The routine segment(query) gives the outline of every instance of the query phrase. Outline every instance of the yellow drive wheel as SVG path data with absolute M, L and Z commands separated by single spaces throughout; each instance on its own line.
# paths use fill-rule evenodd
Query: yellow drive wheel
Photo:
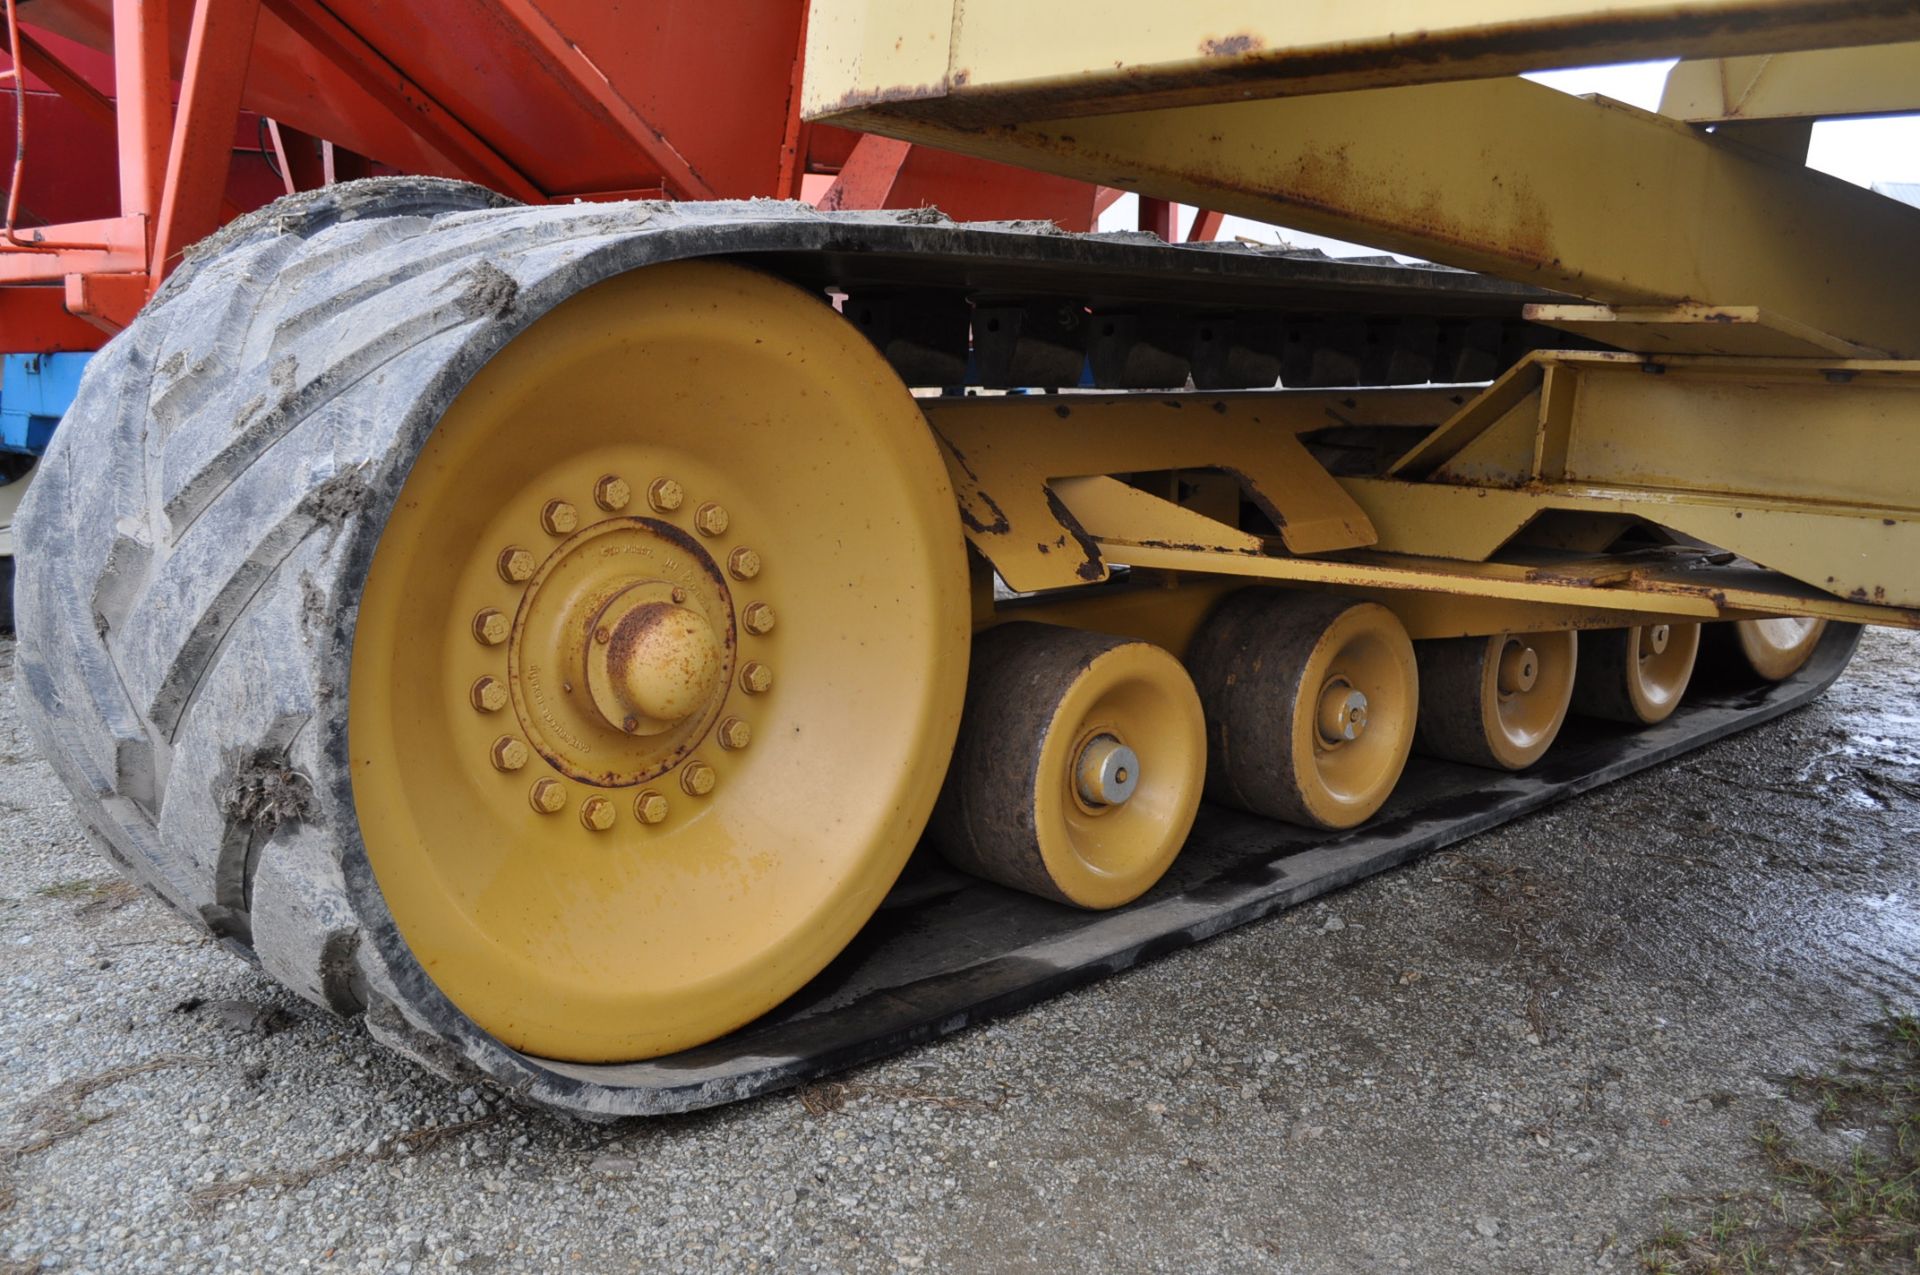
M 1711 637 L 1712 657 L 1722 663 L 1735 663 L 1763 681 L 1779 682 L 1798 672 L 1809 660 L 1825 633 L 1828 621 L 1807 617 L 1772 617 L 1764 619 L 1732 622 L 1708 626 L 1703 632 L 1703 639 Z
M 1379 604 L 1285 590 L 1247 590 L 1230 596 L 1206 619 L 1186 656 L 1206 713 L 1208 732 L 1208 795 L 1267 817 L 1330 829 L 1353 828 L 1373 815 L 1393 792 L 1409 755 L 1418 711 L 1419 682 L 1414 648 L 1398 618 Z
M 541 317 L 482 368 L 446 411 L 413 466 L 375 552 L 355 631 L 348 723 L 356 810 L 375 880 L 411 953 L 448 999 L 487 1032 L 532 1055 L 592 1062 L 648 1058 L 710 1040 L 776 1006 L 838 954 L 880 902 L 916 843 L 945 771 L 963 700 L 970 624 L 964 551 L 945 470 L 913 399 L 866 340 L 814 296 L 737 265 L 685 262 L 640 270 L 591 287 Z
M 1584 715 L 1633 724 L 1649 725 L 1665 720 L 1679 706 L 1692 676 L 1701 639 L 1701 626 L 1696 623 L 1660 623 L 1620 629 L 1588 631 L 1580 634 L 1579 672 L 1574 685 L 1573 710 Z
M 1200 704 L 1189 677 L 1175 656 L 1154 644 L 1045 624 L 1009 623 L 976 638 L 965 714 L 951 769 L 928 832 L 930 842 L 958 867 L 1008 886 L 1094 910 L 1116 907 L 1138 898 L 1163 876 L 1187 837 L 1201 799 L 1205 769 L 1205 730 Z
M 1464 763 L 1511 770 L 1529 767 L 1547 752 L 1565 720 L 1573 691 L 1578 645 L 1573 631 L 1432 640 L 1416 643 L 1420 682 L 1420 704 L 1415 747 L 1424 753 Z

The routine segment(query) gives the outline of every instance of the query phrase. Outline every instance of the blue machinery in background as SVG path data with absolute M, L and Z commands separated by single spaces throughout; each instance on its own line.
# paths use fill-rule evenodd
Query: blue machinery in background
M 50 353 L 46 354 L 8 354 L 0 357 L 0 451 L 35 456 L 44 452 L 59 421 L 75 397 L 89 353 Z M 0 466 L 0 475 L 12 468 Z

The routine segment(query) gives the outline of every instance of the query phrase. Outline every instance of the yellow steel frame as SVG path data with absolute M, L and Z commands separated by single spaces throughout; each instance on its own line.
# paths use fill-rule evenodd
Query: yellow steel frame
M 814 0 L 804 103 L 811 117 L 1352 240 L 1571 293 L 1530 316 L 1632 353 L 1534 356 L 1478 395 L 1443 408 L 1435 391 L 1344 395 L 1353 423 L 1403 423 L 1427 410 L 1431 433 L 1384 476 L 1336 478 L 1303 461 L 1298 439 L 1333 411 L 1328 395 L 1227 396 L 1212 430 L 1175 429 L 1164 398 L 929 404 L 977 548 L 1016 590 L 1088 583 L 1119 561 L 1154 572 L 1260 578 L 1304 586 L 1464 599 L 1494 615 L 1527 606 L 1701 619 L 1778 612 L 1920 626 L 1920 398 L 1920 263 L 1920 212 L 1801 166 L 1809 113 L 1864 113 L 1910 105 L 1920 9 L 1912 4 L 1731 0 L 1469 0 L 1439 12 L 1414 0 L 1290 8 L 1282 25 L 1240 0 L 1140 6 L 1088 0 Z M 1718 60 L 1681 68 L 1663 116 L 1502 77 L 1520 69 L 1672 54 Z M 1261 541 L 1218 504 L 1138 473 L 1186 467 L 1232 471 L 1283 532 Z M 1679 556 L 1598 557 L 1624 526 L 1664 527 Z M 1037 416 L 1065 403 L 1077 422 L 1050 435 Z
M 1181 4 L 1058 0 L 813 0 L 802 108 L 808 115 L 925 111 L 928 116 L 975 125 L 1205 102 L 1507 75 L 1550 67 L 1693 55 L 1750 54 L 1920 38 L 1920 11 L 1902 0 L 1654 0 L 1485 0 L 1437 5 L 1428 0 L 1373 0 L 1365 4 L 1259 5 L 1243 0 L 1182 0 Z
M 1661 114 L 1698 124 L 1749 121 L 1785 121 L 1880 115 L 1920 111 L 1920 41 L 1856 48 L 1823 49 L 1683 61 L 1669 72 L 1660 108 Z

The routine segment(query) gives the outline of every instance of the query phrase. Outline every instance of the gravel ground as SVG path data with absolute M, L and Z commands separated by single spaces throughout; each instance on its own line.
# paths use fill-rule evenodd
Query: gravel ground
M 689 1117 L 596 1126 L 514 1108 L 424 1074 L 275 987 L 122 886 L 89 848 L 13 709 L 10 643 L 0 643 L 0 981 L 0 1070 L 0 1269 L 143 1270 L 1546 1271 L 1629 1270 L 1664 1220 L 1719 1191 L 1766 1184 L 1751 1135 L 1763 1120 L 1839 1154 L 1851 1135 L 1821 1131 L 1786 1079 L 1858 1057 L 1886 1012 L 1920 1005 L 1914 833 L 1920 829 L 1920 635 L 1876 634 L 1822 704 L 1309 906 L 832 1083 Z

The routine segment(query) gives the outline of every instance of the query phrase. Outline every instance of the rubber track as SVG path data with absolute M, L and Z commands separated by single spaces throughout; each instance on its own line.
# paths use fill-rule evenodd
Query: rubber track
M 179 913 L 304 997 L 342 1014 L 363 1013 L 375 1038 L 449 1076 L 484 1076 L 526 1100 L 593 1114 L 647 1113 L 727 1100 L 757 1086 L 678 1089 L 595 1081 L 512 1053 L 471 1027 L 424 977 L 399 939 L 365 863 L 346 768 L 345 691 L 357 601 L 380 530 L 413 458 L 450 400 L 488 358 L 541 314 L 593 282 L 658 261 L 721 254 L 744 258 L 807 284 L 887 300 L 874 280 L 912 284 L 877 310 L 892 327 L 874 339 L 926 361 L 930 323 L 984 278 L 1029 310 L 1098 284 L 1087 304 L 1238 316 L 1266 342 L 1282 314 L 1341 313 L 1328 331 L 1381 330 L 1367 315 L 1421 311 L 1414 344 L 1431 356 L 1434 322 L 1514 333 L 1525 290 L 1449 272 L 1148 245 L 1135 238 L 1071 237 L 1033 226 L 957 227 L 923 214 L 822 214 L 791 204 L 509 206 L 479 188 L 421 178 L 341 185 L 276 203 L 200 244 L 136 322 L 97 356 L 19 514 L 18 671 L 28 723 L 102 850 Z M 997 366 L 1022 367 L 1030 352 L 1006 345 Z M 1142 362 L 1107 349 L 1108 362 L 1135 376 Z

